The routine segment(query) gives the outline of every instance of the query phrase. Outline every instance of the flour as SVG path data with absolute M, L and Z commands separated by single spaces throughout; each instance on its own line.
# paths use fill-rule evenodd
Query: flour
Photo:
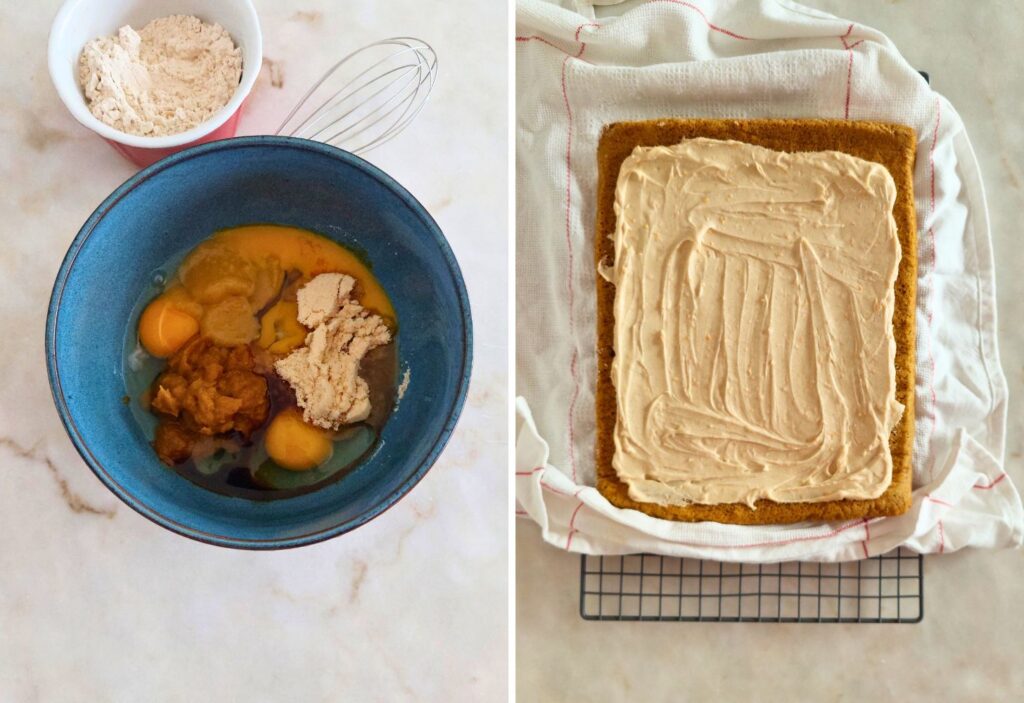
M 116 36 L 98 38 L 86 43 L 79 60 L 79 80 L 92 114 L 109 126 L 126 133 L 142 136 L 164 136 L 183 132 L 202 123 L 229 102 L 239 84 L 242 68 L 241 52 L 221 25 L 205 23 L 193 16 L 173 15 L 151 21 L 137 32 L 129 26 L 120 27 Z

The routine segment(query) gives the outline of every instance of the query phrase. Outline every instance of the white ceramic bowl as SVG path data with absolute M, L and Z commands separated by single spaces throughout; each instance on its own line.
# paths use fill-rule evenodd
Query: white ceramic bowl
M 66 0 L 52 24 L 48 47 L 49 73 L 60 98 L 76 120 L 109 142 L 121 153 L 139 165 L 147 165 L 177 151 L 196 144 L 234 136 L 241 108 L 255 81 L 262 63 L 262 38 L 257 14 L 251 0 Z M 154 19 L 175 14 L 193 15 L 207 22 L 215 22 L 224 27 L 241 50 L 243 62 L 241 81 L 230 101 L 207 120 L 194 128 L 174 135 L 154 137 L 131 135 L 108 126 L 90 113 L 78 79 L 78 62 L 83 46 L 93 38 L 115 34 L 118 28 L 127 24 L 137 29 Z

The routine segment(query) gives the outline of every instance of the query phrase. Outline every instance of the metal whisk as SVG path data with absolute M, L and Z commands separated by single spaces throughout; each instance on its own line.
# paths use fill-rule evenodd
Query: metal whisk
M 284 134 L 327 143 L 357 154 L 366 152 L 392 139 L 412 121 L 423 107 L 436 79 L 437 71 L 437 57 L 432 47 L 422 40 L 409 37 L 397 37 L 374 42 L 347 55 L 330 68 L 303 97 L 285 119 L 275 134 Z

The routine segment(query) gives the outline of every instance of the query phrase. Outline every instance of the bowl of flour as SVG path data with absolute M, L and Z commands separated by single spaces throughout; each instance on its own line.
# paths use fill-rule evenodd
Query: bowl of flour
M 49 39 L 48 58 L 50 74 L 59 97 L 77 121 L 109 142 L 116 150 L 142 167 L 190 146 L 234 136 L 242 106 L 256 79 L 262 63 L 262 40 L 257 14 L 250 0 L 67 0 L 54 19 Z

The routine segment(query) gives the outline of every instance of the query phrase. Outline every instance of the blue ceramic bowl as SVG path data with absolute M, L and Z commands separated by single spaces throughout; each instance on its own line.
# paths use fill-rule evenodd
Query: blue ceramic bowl
M 138 173 L 111 194 L 90 217 L 74 240 L 58 273 L 49 306 L 45 343 L 50 384 L 58 412 L 76 448 L 101 481 L 131 508 L 166 528 L 204 542 L 237 548 L 268 549 L 300 546 L 342 534 L 376 517 L 411 489 L 434 463 L 453 430 L 468 388 L 471 357 L 471 316 L 466 291 L 456 260 L 436 223 L 411 195 L 383 172 L 349 153 L 314 142 L 282 137 L 245 137 L 211 143 L 180 152 Z M 254 223 L 284 224 L 309 229 L 364 252 L 395 306 L 399 322 L 398 351 L 400 368 L 410 370 L 410 387 L 386 424 L 374 452 L 347 476 L 312 493 L 274 501 L 256 501 L 219 495 L 195 485 L 161 464 L 122 398 L 126 395 L 123 367 L 123 346 L 135 303 L 151 283 L 153 272 L 220 229 Z

